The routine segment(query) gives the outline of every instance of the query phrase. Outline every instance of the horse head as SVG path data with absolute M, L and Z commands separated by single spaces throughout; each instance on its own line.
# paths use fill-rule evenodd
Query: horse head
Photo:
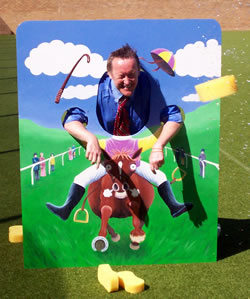
M 116 178 L 120 180 L 130 177 L 136 170 L 136 165 L 137 161 L 139 161 L 142 148 L 139 148 L 132 156 L 132 157 L 127 154 L 123 152 L 118 152 L 111 158 L 107 152 L 103 150 L 104 157 L 105 159 L 103 164 L 106 169 L 107 173 L 111 176 Z
M 128 196 L 128 191 L 134 197 L 138 196 L 138 192 L 130 178 L 136 170 L 136 164 L 140 157 L 141 152 L 143 148 L 139 148 L 132 156 L 127 155 L 126 153 L 118 152 L 111 158 L 107 152 L 103 151 L 104 156 L 105 160 L 103 164 L 106 169 L 107 173 L 112 179 L 112 185 L 111 189 L 106 189 L 106 195 L 110 194 L 114 192 L 116 198 L 122 199 Z

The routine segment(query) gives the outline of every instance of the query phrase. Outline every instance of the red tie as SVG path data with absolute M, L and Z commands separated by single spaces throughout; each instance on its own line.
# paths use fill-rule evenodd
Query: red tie
M 126 136 L 130 135 L 129 124 L 129 116 L 128 112 L 125 107 L 126 104 L 129 99 L 128 97 L 122 96 L 119 101 L 119 103 L 115 120 L 114 125 L 113 135 L 118 136 Z

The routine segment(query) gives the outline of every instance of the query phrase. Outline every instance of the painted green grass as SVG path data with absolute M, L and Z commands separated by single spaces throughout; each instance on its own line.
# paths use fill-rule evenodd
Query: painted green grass
M 73 161 L 66 163 L 64 167 L 58 168 L 48 177 L 43 178 L 33 186 L 30 185 L 30 179 L 28 174 L 25 182 L 27 186 L 21 190 L 25 195 L 23 199 L 23 224 L 25 229 L 24 240 L 25 267 L 51 267 L 64 266 L 68 267 L 79 266 L 95 266 L 104 261 L 115 265 L 169 263 L 185 262 L 214 261 L 216 257 L 216 233 L 217 215 L 213 211 L 216 207 L 215 195 L 207 188 L 201 196 L 204 200 L 204 208 L 209 216 L 201 227 L 195 227 L 189 219 L 188 215 L 173 219 L 159 197 L 157 195 L 149 213 L 149 225 L 145 230 L 147 236 L 140 249 L 134 252 L 129 249 L 129 233 L 132 229 L 131 218 L 123 219 L 113 219 L 109 222 L 121 236 L 121 241 L 117 243 L 110 241 L 110 246 L 108 251 L 104 253 L 96 253 L 91 248 L 91 241 L 97 235 L 100 228 L 100 219 L 92 213 L 87 203 L 86 207 L 90 214 L 90 220 L 88 224 L 74 223 L 72 214 L 68 220 L 64 222 L 48 211 L 45 205 L 45 201 L 51 201 L 56 204 L 62 204 L 71 182 L 71 176 L 69 176 L 69 168 L 76 167 L 83 160 L 79 157 Z M 211 167 L 207 174 L 217 178 L 216 169 Z M 181 194 L 180 185 L 173 189 L 179 199 Z M 197 177 L 200 181 L 200 188 L 205 184 L 204 180 Z M 80 203 L 75 209 L 80 208 Z
M 98 234 L 100 227 L 100 219 L 86 206 L 90 214 L 90 220 L 88 224 L 73 223 L 73 215 L 75 210 L 81 207 L 81 202 L 76 207 L 68 220 L 64 222 L 49 211 L 45 205 L 48 201 L 58 205 L 63 204 L 74 176 L 90 165 L 83 153 L 71 162 L 65 157 L 65 165 L 61 166 L 61 158 L 57 158 L 56 169 L 50 176 L 43 177 L 32 187 L 30 183 L 30 169 L 21 173 L 22 206 L 23 214 L 25 268 L 96 266 L 103 262 L 115 265 L 156 264 L 177 263 L 216 261 L 218 169 L 210 165 L 206 167 L 206 178 L 202 179 L 199 175 L 199 161 L 188 158 L 188 168 L 181 166 L 187 173 L 185 183 L 194 174 L 199 200 L 194 198 L 190 192 L 188 200 L 194 203 L 194 210 L 176 219 L 172 218 L 167 208 L 155 189 L 155 199 L 149 211 L 149 225 L 144 227 L 146 238 L 138 251 L 134 251 L 129 248 L 130 239 L 129 235 L 132 228 L 132 218 L 120 219 L 111 219 L 110 223 L 121 236 L 120 242 L 114 244 L 108 235 L 109 249 L 103 253 L 92 251 L 91 242 Z M 186 116 L 186 125 L 188 133 L 191 153 L 198 156 L 201 148 L 205 146 L 211 160 L 218 163 L 218 143 L 219 101 L 215 101 Z M 46 158 L 52 150 L 56 154 L 68 149 L 74 141 L 65 131 L 40 127 L 28 120 L 19 120 L 20 135 L 21 165 L 25 166 L 30 163 L 32 152 L 44 152 Z M 166 163 L 162 170 L 167 174 L 168 178 L 172 181 L 172 172 L 178 166 L 174 159 L 172 150 L 166 150 Z M 183 201 L 183 186 L 181 182 L 175 182 L 172 187 L 179 201 Z M 143 160 L 148 161 L 150 151 L 143 152 Z M 182 175 L 178 170 L 174 176 L 178 178 Z M 211 118 L 202 117 L 211 114 Z M 198 138 L 202 133 L 202 141 Z

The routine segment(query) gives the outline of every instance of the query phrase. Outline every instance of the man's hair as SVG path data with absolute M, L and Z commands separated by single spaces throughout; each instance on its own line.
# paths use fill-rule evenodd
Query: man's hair
M 112 52 L 111 53 L 108 59 L 107 64 L 107 71 L 110 72 L 111 72 L 112 68 L 112 62 L 114 58 L 120 58 L 122 59 L 133 58 L 137 61 L 136 62 L 139 70 L 140 68 L 140 62 L 136 52 L 137 51 L 133 49 L 127 44 L 122 47 Z

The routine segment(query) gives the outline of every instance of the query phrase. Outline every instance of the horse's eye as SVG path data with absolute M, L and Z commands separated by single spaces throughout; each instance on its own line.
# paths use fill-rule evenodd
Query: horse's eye
M 136 168 L 136 164 L 131 164 L 130 167 L 130 168 L 133 172 Z
M 114 183 L 113 186 L 112 186 L 114 191 L 118 191 L 119 189 L 119 187 L 117 183 Z
M 107 164 L 105 167 L 107 172 L 110 171 L 111 171 L 112 167 L 110 164 Z
M 129 186 L 128 183 L 124 183 L 122 187 L 124 191 L 125 191 L 129 190 Z

